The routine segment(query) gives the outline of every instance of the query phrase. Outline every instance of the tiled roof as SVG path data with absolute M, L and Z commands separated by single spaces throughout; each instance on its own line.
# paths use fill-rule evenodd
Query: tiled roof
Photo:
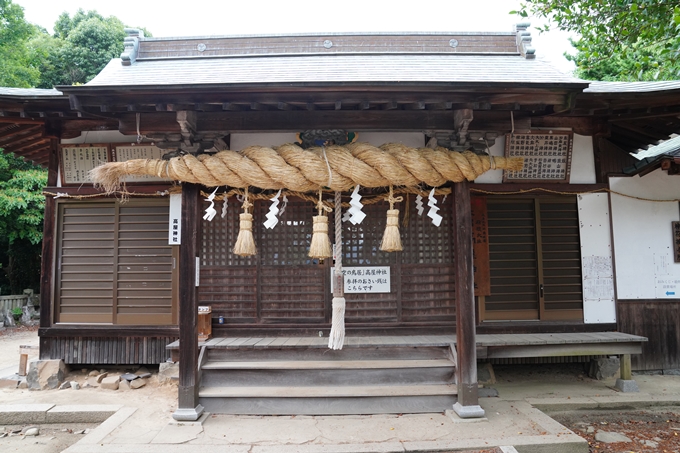
M 64 94 L 60 91 L 55 89 L 23 88 L 18 88 L 0 87 L 0 96 L 12 96 L 29 97 L 33 96 L 37 97 L 46 96 L 61 96 Z
M 680 81 L 660 81 L 626 82 L 615 82 L 593 81 L 588 88 L 583 91 L 587 93 L 632 93 L 653 92 L 675 90 L 680 90 Z
M 588 82 L 563 74 L 549 63 L 540 59 L 526 59 L 522 56 L 492 55 L 442 55 L 396 54 L 385 55 L 365 54 L 336 55 L 235 57 L 223 58 L 192 58 L 182 59 L 138 61 L 124 67 L 118 59 L 111 61 L 103 71 L 85 86 L 87 87 L 126 86 L 234 84 L 321 83 L 363 82 L 368 83 L 447 83 L 552 84 L 584 84 Z

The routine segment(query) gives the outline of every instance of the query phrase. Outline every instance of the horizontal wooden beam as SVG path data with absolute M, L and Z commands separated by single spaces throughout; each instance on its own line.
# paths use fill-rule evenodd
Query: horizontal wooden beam
M 607 122 L 600 118 L 587 117 L 547 116 L 540 116 L 538 117 L 533 117 L 531 123 L 531 127 L 568 127 L 572 129 L 575 134 L 590 136 L 599 135 L 607 135 L 609 132 L 609 127 Z
M 236 113 L 226 112 L 197 112 L 197 131 L 227 131 L 231 132 L 248 131 L 297 131 L 309 129 L 388 130 L 421 131 L 426 130 L 453 130 L 454 126 L 452 111 L 428 110 L 405 111 L 397 110 L 337 111 L 333 110 L 311 111 L 291 111 L 241 112 Z M 154 133 L 179 133 L 180 129 L 172 113 L 161 112 L 141 113 L 140 130 L 143 134 Z M 511 130 L 511 121 L 508 112 L 484 111 L 475 113 L 474 119 L 469 126 L 469 130 L 491 130 L 503 133 Z M 122 114 L 119 120 L 119 130 L 125 134 L 136 134 L 136 116 L 129 114 Z M 515 114 L 515 131 L 530 130 L 530 120 Z

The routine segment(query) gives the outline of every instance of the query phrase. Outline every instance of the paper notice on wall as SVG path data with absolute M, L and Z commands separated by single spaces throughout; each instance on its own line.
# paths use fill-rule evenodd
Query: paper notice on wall
M 670 262 L 671 262 L 669 254 L 664 254 L 654 253 L 654 267 L 655 277 L 660 278 L 658 277 L 666 276 L 670 275 Z
M 608 256 L 596 256 L 583 256 L 582 260 L 583 266 L 583 294 L 585 300 L 608 300 L 614 298 L 613 273 L 611 258 Z
M 655 289 L 657 298 L 664 298 L 675 299 L 680 298 L 680 278 L 674 277 L 661 277 L 657 276 L 655 280 Z

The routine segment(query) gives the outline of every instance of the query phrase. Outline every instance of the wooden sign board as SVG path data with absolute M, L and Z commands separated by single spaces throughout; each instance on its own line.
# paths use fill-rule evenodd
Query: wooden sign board
M 100 165 L 104 164 L 110 161 L 110 149 L 108 144 L 77 144 L 73 145 L 60 145 L 60 163 L 61 181 L 63 185 L 76 184 L 84 184 L 91 183 L 89 176 L 89 171 Z
M 471 210 L 472 224 L 473 246 L 474 296 L 487 296 L 491 295 L 490 279 L 489 252 L 488 223 L 487 214 L 487 205 L 486 198 L 482 197 L 471 197 Z
M 162 157 L 167 151 L 161 149 L 153 145 L 143 144 L 119 144 L 112 144 L 111 157 L 112 155 L 112 161 L 118 162 L 122 162 L 135 159 L 162 159 Z M 128 176 L 123 180 L 126 182 L 157 182 L 168 181 L 166 179 L 150 176 Z
M 504 182 L 569 182 L 573 142 L 573 132 L 553 132 L 545 131 L 520 134 L 506 134 L 505 157 L 520 157 L 524 159 L 524 165 L 521 171 L 504 171 Z

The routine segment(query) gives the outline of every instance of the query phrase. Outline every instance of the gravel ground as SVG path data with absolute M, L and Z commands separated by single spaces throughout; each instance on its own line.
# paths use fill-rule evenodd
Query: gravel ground
M 590 446 L 590 452 L 638 453 L 643 452 L 680 452 L 680 408 L 658 408 L 641 411 L 576 411 L 549 413 L 550 416 L 588 441 Z M 613 432 L 621 434 L 629 438 L 632 442 L 622 442 L 606 443 L 596 440 L 596 435 L 603 432 Z

